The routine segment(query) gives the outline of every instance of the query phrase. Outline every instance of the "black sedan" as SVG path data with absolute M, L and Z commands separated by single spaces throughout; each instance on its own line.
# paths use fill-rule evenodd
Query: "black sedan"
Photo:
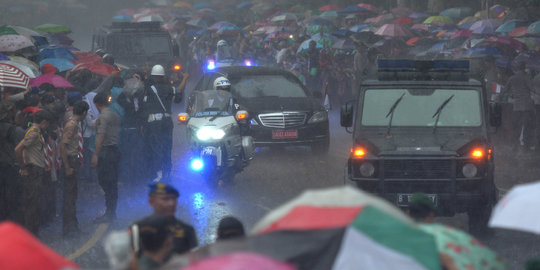
M 305 145 L 310 146 L 315 153 L 326 153 L 329 148 L 329 126 L 328 113 L 323 107 L 291 72 L 277 68 L 232 66 L 220 68 L 214 71 L 205 73 L 195 87 L 195 91 L 212 89 L 214 80 L 218 77 L 224 76 L 228 78 L 231 84 L 231 91 L 238 104 L 246 109 L 251 114 L 250 127 L 250 134 L 254 139 L 256 146 L 270 146 L 281 145 L 290 146 Z

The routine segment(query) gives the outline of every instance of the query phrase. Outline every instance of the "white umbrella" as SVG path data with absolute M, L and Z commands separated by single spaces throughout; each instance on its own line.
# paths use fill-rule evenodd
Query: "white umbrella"
M 23 63 L 12 61 L 6 60 L 2 60 L 4 61 L 0 61 L 0 63 L 3 63 L 11 65 L 16 67 L 21 71 L 26 74 L 29 78 L 34 78 L 38 77 L 41 73 L 37 70 L 31 66 L 23 64 Z
M 489 222 L 489 226 L 492 227 L 512 229 L 540 234 L 540 215 L 536 206 L 540 205 L 540 182 L 534 182 L 536 183 L 518 185 L 513 188 L 498 202 L 493 211 Z
M 272 18 L 271 21 L 272 22 L 277 22 L 288 21 L 297 20 L 297 16 L 293 14 L 289 13 L 287 13 L 285 14 L 279 15 Z
M 153 15 L 149 15 L 141 17 L 137 19 L 136 18 L 136 22 L 146 22 L 157 21 L 162 22 L 164 21 L 163 17 L 157 14 L 151 14 Z

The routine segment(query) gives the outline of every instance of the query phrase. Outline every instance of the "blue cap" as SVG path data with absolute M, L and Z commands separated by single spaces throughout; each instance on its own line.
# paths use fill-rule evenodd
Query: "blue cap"
M 177 189 L 171 185 L 163 182 L 152 182 L 148 184 L 149 189 L 150 187 L 149 196 L 153 193 L 160 194 L 172 194 L 177 196 L 178 197 L 180 195 Z

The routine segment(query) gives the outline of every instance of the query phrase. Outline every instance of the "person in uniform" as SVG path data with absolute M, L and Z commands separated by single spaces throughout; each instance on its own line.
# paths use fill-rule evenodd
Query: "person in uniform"
M 83 144 L 81 123 L 85 118 L 90 105 L 81 100 L 73 104 L 72 116 L 67 121 L 63 130 L 62 138 L 60 147 L 60 151 L 62 160 L 64 177 L 63 180 L 64 199 L 62 231 L 65 237 L 72 233 L 76 233 L 80 232 L 76 213 L 76 205 L 78 189 L 78 179 L 79 169 L 83 162 Z
M 26 132 L 23 140 L 15 147 L 15 153 L 19 163 L 23 166 L 20 170 L 21 179 L 23 183 L 23 197 L 25 202 L 24 213 L 24 225 L 28 230 L 37 235 L 39 231 L 40 219 L 41 215 L 40 210 L 42 202 L 42 193 L 45 181 L 46 167 L 51 166 L 51 161 L 47 155 L 47 145 L 43 136 L 43 131 L 47 129 L 53 120 L 52 114 L 44 109 L 36 112 L 33 123 Z
M 179 104 L 188 77 L 188 73 L 182 73 L 183 79 L 177 89 L 171 85 L 166 76 L 163 66 L 159 65 L 152 66 L 150 77 L 146 84 L 142 107 L 142 114 L 144 125 L 144 136 L 150 151 L 148 159 L 151 165 L 150 169 L 151 173 L 157 175 L 154 181 L 159 181 L 163 178 L 169 180 L 170 173 L 172 166 L 171 160 L 172 142 L 173 124 L 171 116 L 171 109 L 172 101 Z
M 245 232 L 244 227 L 241 221 L 236 218 L 231 216 L 227 216 L 227 217 L 222 218 L 219 222 L 217 230 L 217 240 L 224 240 L 231 239 L 240 238 L 245 236 Z
M 15 110 L 15 105 L 12 101 L 4 100 L 0 102 L 0 189 L 0 221 L 8 219 L 18 222 L 23 222 L 19 214 L 19 208 L 21 207 L 20 196 L 22 193 L 22 186 L 18 176 L 18 168 L 14 152 L 16 145 L 24 138 L 24 129 L 14 124 Z
M 120 153 L 117 145 L 121 122 L 120 117 L 109 108 L 108 100 L 109 96 L 105 92 L 101 92 L 94 97 L 93 101 L 100 114 L 96 122 L 96 136 L 95 147 L 91 162 L 91 167 L 97 167 L 98 182 L 105 194 L 105 200 L 106 210 L 104 214 L 95 220 L 96 223 L 104 222 L 108 222 L 116 219 L 116 212 L 118 196 L 118 168 L 120 157 Z
M 197 246 L 198 242 L 194 228 L 190 225 L 182 221 L 175 218 L 175 214 L 178 202 L 177 200 L 180 194 L 177 189 L 167 183 L 159 182 L 153 182 L 149 184 L 150 189 L 148 201 L 154 212 L 153 215 L 162 215 L 168 217 L 171 223 L 171 229 L 173 236 L 173 251 L 177 254 L 181 254 L 189 251 Z
M 157 214 L 145 218 L 137 222 L 141 251 L 141 255 L 138 261 L 138 270 L 150 270 L 159 269 L 166 261 L 169 257 L 171 253 L 173 245 L 173 234 L 170 228 L 170 218 L 162 215 Z

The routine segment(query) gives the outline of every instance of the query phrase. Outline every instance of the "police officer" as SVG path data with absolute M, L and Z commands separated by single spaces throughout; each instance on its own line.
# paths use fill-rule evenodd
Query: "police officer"
M 103 91 L 94 97 L 93 101 L 100 114 L 96 122 L 96 132 L 95 149 L 91 161 L 92 167 L 97 167 L 98 181 L 105 194 L 105 200 L 106 210 L 104 214 L 95 220 L 96 223 L 112 221 L 116 218 L 116 212 L 118 196 L 118 169 L 120 154 L 118 147 L 118 137 L 121 124 L 120 117 L 109 108 L 108 98 L 108 94 Z
M 83 162 L 83 144 L 81 122 L 85 119 L 89 106 L 86 102 L 80 100 L 73 105 L 72 116 L 67 121 L 63 130 L 63 134 L 60 146 L 60 152 L 62 160 L 64 176 L 63 180 L 64 188 L 63 224 L 62 229 L 63 235 L 67 236 L 72 233 L 79 233 L 78 221 L 76 214 L 76 205 L 78 189 L 78 179 L 79 169 Z
M 171 109 L 172 101 L 178 104 L 181 100 L 181 94 L 185 87 L 186 81 L 189 76 L 186 72 L 182 74 L 183 78 L 178 90 L 173 87 L 166 77 L 164 68 L 160 65 L 155 65 L 152 68 L 150 77 L 146 85 L 143 100 L 142 114 L 144 125 L 144 135 L 149 151 L 150 172 L 158 175 L 153 181 L 157 182 L 164 178 L 168 180 L 172 166 L 171 159 L 173 124 L 171 116 Z
M 157 269 L 162 266 L 169 257 L 171 253 L 173 245 L 173 234 L 170 228 L 170 218 L 157 214 L 145 218 L 137 222 L 138 232 L 142 253 L 138 261 L 138 270 L 152 270 Z
M 43 136 L 43 132 L 47 129 L 52 121 L 54 121 L 51 113 L 45 110 L 41 110 L 36 112 L 33 123 L 26 132 L 23 140 L 15 147 L 15 153 L 18 161 L 22 166 L 20 170 L 21 179 L 24 187 L 23 197 L 25 202 L 24 213 L 24 225 L 28 230 L 37 235 L 39 230 L 42 202 L 42 194 L 46 178 L 46 167 L 51 166 L 51 161 L 47 156 L 47 145 Z
M 153 209 L 154 215 L 157 214 L 169 217 L 171 224 L 171 228 L 173 236 L 173 249 L 174 253 L 181 254 L 189 251 L 198 245 L 198 241 L 195 232 L 194 227 L 175 218 L 176 206 L 177 208 L 179 194 L 178 190 L 169 184 L 162 182 L 153 182 L 149 184 L 150 189 L 148 202 Z
M 22 185 L 18 178 L 18 171 L 14 151 L 17 144 L 21 141 L 24 136 L 24 130 L 21 128 L 14 124 L 15 108 L 15 104 L 7 99 L 0 102 L 0 189 L 0 221 L 7 219 L 11 219 L 20 222 L 23 220 L 17 215 L 20 204 L 20 196 L 22 193 Z

